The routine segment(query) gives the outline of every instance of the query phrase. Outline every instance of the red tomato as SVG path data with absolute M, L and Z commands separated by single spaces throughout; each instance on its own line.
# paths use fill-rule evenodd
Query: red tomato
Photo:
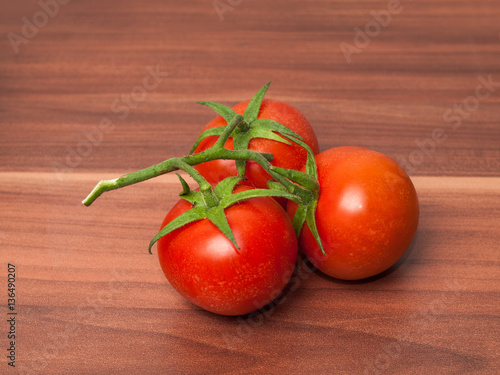
M 411 243 L 417 228 L 419 217 L 419 206 L 416 191 L 410 179 L 403 169 L 394 161 L 381 153 L 360 147 L 339 147 L 327 150 L 317 155 L 318 177 L 321 189 L 316 214 L 317 228 L 327 256 L 322 254 L 308 227 L 305 224 L 300 237 L 300 246 L 306 255 L 319 270 L 333 277 L 346 280 L 354 280 L 366 278 L 377 274 L 391 267 L 404 253 Z M 289 211 L 292 215 L 296 209 L 296 205 L 289 203 Z
M 258 118 L 270 119 L 279 122 L 303 137 L 305 141 L 316 155 L 319 151 L 318 142 L 315 134 L 307 119 L 293 106 L 280 101 L 263 99 Z M 258 152 L 268 152 L 274 155 L 273 165 L 284 168 L 299 170 L 305 165 L 307 154 L 303 148 L 295 144 L 291 146 L 273 140 L 258 138 L 253 138 L 249 144 L 249 149 Z M 226 177 L 237 175 L 236 165 L 234 160 L 216 160 L 194 166 L 211 184 L 215 184 Z M 249 184 L 259 188 L 266 188 L 266 182 L 272 177 L 255 162 L 247 162 L 246 176 Z M 208 137 L 199 144 L 194 153 L 198 153 L 209 148 L 216 142 L 217 137 Z M 226 121 L 219 115 L 206 125 L 203 130 L 227 125 Z M 250 100 L 248 100 L 234 106 L 233 110 L 239 114 L 243 114 Z M 232 137 L 226 143 L 226 148 L 233 149 Z
M 258 310 L 276 298 L 288 282 L 294 269 L 297 255 L 297 241 L 292 224 L 286 212 L 275 200 L 266 196 L 247 200 L 229 207 L 225 210 L 228 221 L 240 249 L 238 251 L 216 226 L 206 219 L 190 223 L 162 237 L 158 242 L 158 251 L 161 267 L 170 283 L 182 296 L 206 310 L 223 315 L 242 315 Z M 181 199 L 165 217 L 162 227 L 184 212 L 191 208 L 191 203 Z

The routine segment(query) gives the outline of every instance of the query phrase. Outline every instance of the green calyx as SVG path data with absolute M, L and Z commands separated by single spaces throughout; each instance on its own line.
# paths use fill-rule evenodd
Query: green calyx
M 233 244 L 238 250 L 240 249 L 233 234 L 226 217 L 225 209 L 233 205 L 246 200 L 259 197 L 283 197 L 301 203 L 295 195 L 280 190 L 266 189 L 254 189 L 246 190 L 233 194 L 236 185 L 244 179 L 239 176 L 232 176 L 225 179 L 216 185 L 214 189 L 210 189 L 203 192 L 190 189 L 185 180 L 178 173 L 178 176 L 184 189 L 180 194 L 181 198 L 187 201 L 192 205 L 191 209 L 178 216 L 163 228 L 151 241 L 149 247 L 149 252 L 156 241 L 167 234 L 187 224 L 203 219 L 207 219 L 215 225 Z M 215 196 L 217 200 L 215 204 L 208 204 L 206 197 L 207 196 Z
M 233 141 L 233 146 L 235 150 L 247 150 L 251 139 L 256 138 L 265 138 L 290 145 L 293 144 L 283 137 L 285 135 L 294 137 L 299 140 L 303 141 L 302 137 L 282 124 L 270 119 L 258 119 L 259 114 L 263 99 L 271 83 L 270 81 L 260 89 L 251 99 L 243 115 L 243 121 L 234 130 L 231 134 Z M 205 105 L 212 109 L 224 119 L 229 124 L 238 114 L 231 108 L 218 103 L 208 102 L 199 102 L 199 104 Z M 192 155 L 203 139 L 213 136 L 220 136 L 224 131 L 227 126 L 219 126 L 221 127 L 212 128 L 205 131 L 198 137 L 190 152 Z M 244 175 L 246 168 L 246 160 L 237 160 L 236 164 L 239 175 Z
M 298 208 L 293 219 L 293 224 L 296 234 L 300 235 L 303 225 L 307 224 L 324 255 L 325 254 L 316 226 L 315 214 L 319 195 L 319 187 L 316 164 L 313 152 L 300 136 L 283 125 L 272 120 L 258 118 L 262 101 L 270 83 L 268 83 L 251 99 L 243 115 L 238 114 L 228 107 L 216 103 L 206 102 L 201 103 L 212 108 L 226 120 L 228 125 L 210 129 L 202 133 L 195 143 L 189 155 L 179 158 L 172 158 L 142 170 L 124 175 L 116 179 L 100 181 L 82 202 L 86 207 L 93 203 L 102 193 L 133 184 L 174 171 L 182 170 L 188 173 L 199 186 L 199 190 L 192 190 L 184 179 L 178 174 L 182 187 L 180 197 L 191 203 L 191 208 L 167 224 L 149 243 L 149 253 L 154 244 L 162 237 L 183 226 L 199 220 L 208 219 L 232 242 L 237 250 L 239 247 L 227 220 L 225 210 L 231 206 L 245 200 L 260 197 L 283 197 L 298 203 Z M 273 155 L 268 153 L 260 153 L 247 149 L 251 138 L 265 138 L 288 144 L 296 143 L 307 151 L 307 160 L 304 172 L 272 166 Z M 236 160 L 239 176 L 226 177 L 213 188 L 193 166 L 217 159 Z M 272 178 L 268 183 L 268 189 L 250 189 L 233 193 L 237 184 L 243 181 L 247 162 L 250 160 L 258 163 Z M 213 146 L 197 154 L 192 154 L 201 141 L 208 136 L 218 136 L 217 140 Z M 225 149 L 225 145 L 229 137 L 233 138 L 234 150 Z

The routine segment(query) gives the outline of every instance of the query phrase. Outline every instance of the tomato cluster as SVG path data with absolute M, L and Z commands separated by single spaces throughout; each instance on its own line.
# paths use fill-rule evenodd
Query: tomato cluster
M 380 153 L 363 147 L 346 146 L 333 148 L 319 153 L 318 141 L 311 125 L 299 110 L 281 101 L 263 99 L 268 84 L 251 99 L 240 103 L 231 108 L 215 103 L 202 102 L 220 114 L 204 127 L 189 156 L 170 159 L 155 166 L 108 181 L 101 181 L 83 203 L 89 205 L 103 192 L 121 187 L 179 169 L 188 172 L 201 187 L 193 191 L 180 176 L 183 189 L 179 202 L 167 213 L 159 232 L 151 242 L 150 247 L 157 241 L 160 265 L 169 282 L 181 295 L 206 310 L 223 315 L 242 315 L 261 309 L 280 294 L 292 277 L 299 248 L 319 270 L 332 277 L 345 280 L 359 280 L 379 274 L 394 265 L 409 247 L 417 230 L 419 213 L 417 193 L 408 175 L 395 161 Z
M 417 195 L 410 179 L 398 164 L 383 154 L 362 147 L 338 147 L 319 153 L 318 141 L 311 126 L 303 114 L 289 104 L 274 100 L 264 100 L 258 118 L 268 118 L 281 123 L 301 135 L 316 156 L 320 193 L 315 216 L 319 234 L 324 248 L 324 254 L 306 224 L 300 233 L 300 248 L 319 270 L 336 278 L 348 280 L 363 279 L 377 274 L 391 267 L 403 254 L 410 244 L 417 228 L 419 212 Z M 190 224 L 160 239 L 158 245 L 160 264 L 171 284 L 185 297 L 203 308 L 220 314 L 237 315 L 251 312 L 264 306 L 284 288 L 292 273 L 297 250 L 291 223 L 297 204 L 290 201 L 288 209 L 289 216 L 283 214 L 281 207 L 271 202 L 273 198 L 257 198 L 231 207 L 228 211 L 228 220 L 241 247 L 239 253 L 217 228 L 206 220 Z M 274 154 L 272 165 L 304 171 L 307 154 L 299 145 L 288 145 L 267 139 L 252 139 L 248 149 Z M 197 165 L 196 169 L 212 184 L 237 173 L 235 161 L 220 159 Z M 246 184 L 263 189 L 271 176 L 256 163 L 251 161 L 246 170 Z M 181 201 L 170 211 L 162 225 L 166 224 L 181 211 L 189 209 L 188 203 Z M 200 152 L 213 146 L 218 137 L 212 136 L 204 139 L 194 152 Z M 219 115 L 204 127 L 203 131 L 227 124 Z M 244 114 L 248 100 L 233 107 L 236 113 Z M 230 138 L 226 144 L 227 148 L 234 149 Z

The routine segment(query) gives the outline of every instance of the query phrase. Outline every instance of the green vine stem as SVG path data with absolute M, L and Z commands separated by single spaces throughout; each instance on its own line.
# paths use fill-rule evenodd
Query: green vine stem
M 106 180 L 101 180 L 94 188 L 91 192 L 82 202 L 86 207 L 90 205 L 104 192 L 117 189 L 147 180 L 167 173 L 181 169 L 189 173 L 200 186 L 200 191 L 207 191 L 210 185 L 192 166 L 205 162 L 221 158 L 217 150 L 224 150 L 224 145 L 232 132 L 235 128 L 245 121 L 241 115 L 238 115 L 233 118 L 214 146 L 205 152 L 180 158 L 172 158 L 155 165 L 149 167 L 132 173 L 126 174 L 116 179 Z M 266 154 L 261 157 L 272 159 L 272 154 Z M 234 155 L 234 157 L 244 158 L 249 155 Z
M 302 201 L 310 201 L 312 198 L 310 190 L 292 182 L 297 176 L 295 170 L 291 175 L 287 175 L 285 170 L 273 166 L 268 162 L 273 160 L 273 155 L 269 153 L 260 153 L 249 150 L 227 150 L 224 145 L 234 129 L 245 121 L 242 116 L 237 114 L 229 124 L 215 144 L 210 148 L 197 154 L 193 154 L 180 158 L 172 158 L 144 169 L 124 175 L 116 179 L 106 180 L 101 180 L 94 188 L 91 192 L 82 202 L 85 206 L 91 205 L 102 193 L 124 187 L 162 175 L 167 173 L 181 169 L 187 172 L 197 181 L 200 186 L 200 191 L 207 191 L 210 186 L 207 181 L 191 166 L 218 159 L 239 160 L 251 160 L 256 162 L 276 180 L 282 184 L 288 192 L 298 195 Z M 311 181 L 303 173 L 305 179 Z

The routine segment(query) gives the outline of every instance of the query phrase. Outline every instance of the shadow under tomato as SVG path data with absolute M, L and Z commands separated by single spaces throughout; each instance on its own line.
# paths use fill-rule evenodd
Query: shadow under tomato
M 206 315 L 207 317 L 216 318 L 217 320 L 228 321 L 230 322 L 236 320 L 248 320 L 258 316 L 263 315 L 269 317 L 274 313 L 274 309 L 278 306 L 282 304 L 287 299 L 289 295 L 293 293 L 294 277 L 296 274 L 298 265 L 297 264 L 291 278 L 279 295 L 272 301 L 266 305 L 255 311 L 242 315 L 222 315 L 208 311 L 196 305 L 191 302 L 186 300 L 185 303 L 190 305 L 198 310 L 200 314 Z M 306 258 L 307 262 L 310 261 Z
M 244 315 L 234 316 L 225 316 L 212 313 L 199 308 L 200 312 L 208 316 L 215 317 L 220 320 L 228 321 L 241 320 L 249 320 L 263 316 L 269 319 L 274 313 L 275 309 L 293 297 L 293 295 L 300 292 L 301 284 L 312 275 L 316 275 L 330 282 L 345 285 L 359 285 L 372 283 L 385 278 L 393 273 L 405 263 L 414 250 L 416 241 L 419 236 L 418 230 L 415 237 L 407 250 L 399 260 L 395 264 L 385 271 L 381 273 L 365 279 L 357 280 L 343 280 L 332 277 L 318 270 L 306 256 L 300 251 L 294 271 L 290 279 L 281 293 L 271 302 L 265 306 L 253 312 Z
M 419 232 L 417 231 L 410 245 L 401 258 L 392 266 L 386 270 L 378 274 L 364 279 L 356 280 L 344 280 L 335 278 L 326 274 L 322 272 L 312 265 L 310 266 L 314 267 L 316 274 L 320 277 L 335 283 L 346 285 L 358 285 L 372 283 L 385 278 L 393 273 L 401 267 L 406 261 L 414 250 L 416 241 L 419 236 Z
M 290 279 L 278 296 L 268 304 L 261 308 L 253 312 L 243 315 L 238 317 L 247 320 L 263 315 L 268 318 L 273 314 L 276 308 L 292 298 L 292 296 L 300 291 L 301 285 L 307 278 L 316 273 L 316 269 L 307 257 L 299 254 L 294 270 Z

